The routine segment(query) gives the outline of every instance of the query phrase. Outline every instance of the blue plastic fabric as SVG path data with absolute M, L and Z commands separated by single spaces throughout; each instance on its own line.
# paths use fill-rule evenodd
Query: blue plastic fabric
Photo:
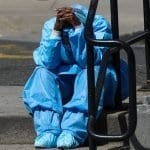
M 69 130 L 69 132 L 64 130 L 60 135 L 57 140 L 57 147 L 60 148 L 68 149 L 69 148 L 74 148 L 78 146 L 79 146 L 79 142 L 75 139 L 74 133 L 73 135 Z
M 44 133 L 39 135 L 39 136 L 36 137 L 34 144 L 35 147 L 40 148 L 53 148 L 57 147 L 57 136 L 52 133 L 48 132 L 49 133 L 45 132 Z
M 59 140 L 63 137 L 61 133 L 66 134 L 66 136 L 73 136 L 74 144 L 68 144 L 69 140 L 67 143 L 67 146 L 73 147 L 79 144 L 83 143 L 87 136 L 87 129 L 86 129 L 88 117 L 88 106 L 87 102 L 88 98 L 87 89 L 87 81 L 86 50 L 86 46 L 84 36 L 84 23 L 82 21 L 87 18 L 82 17 L 87 15 L 87 10 L 80 5 L 76 5 L 74 8 L 78 9 L 78 17 L 83 16 L 78 19 L 81 19 L 81 25 L 75 28 L 69 29 L 67 30 L 71 46 L 71 50 L 74 57 L 74 62 L 66 54 L 66 50 L 63 45 L 61 41 L 61 36 L 54 34 L 53 28 L 56 18 L 52 18 L 45 23 L 42 32 L 42 36 L 40 44 L 38 48 L 34 51 L 33 56 L 34 61 L 37 66 L 28 80 L 24 87 L 23 94 L 23 100 L 26 107 L 29 112 L 33 115 L 34 123 L 35 130 L 37 134 L 37 141 L 43 134 L 51 133 L 56 136 Z M 100 99 L 100 103 L 98 107 L 99 114 L 102 110 L 103 106 L 114 106 L 114 99 L 117 87 L 117 81 L 116 74 L 110 60 L 110 63 L 107 69 L 103 90 Z M 111 30 L 110 26 L 105 18 L 100 15 L 96 15 L 95 20 L 93 24 L 95 38 L 100 39 L 111 39 L 112 37 Z M 128 81 L 127 75 L 128 71 L 127 66 L 125 62 L 121 61 L 122 87 L 122 100 L 128 96 Z M 106 47 L 95 47 L 94 51 L 95 61 L 95 78 L 97 78 L 99 67 L 102 57 L 104 53 L 107 49 Z M 58 142 L 58 146 L 62 144 Z M 51 147 L 51 144 L 48 145 Z

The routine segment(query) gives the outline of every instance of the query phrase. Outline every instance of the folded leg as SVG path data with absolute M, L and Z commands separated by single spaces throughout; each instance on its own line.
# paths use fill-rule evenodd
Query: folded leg
M 64 107 L 65 112 L 62 120 L 61 127 L 63 131 L 62 132 L 58 139 L 57 144 L 58 147 L 75 147 L 83 143 L 85 140 L 87 136 L 87 131 L 88 111 L 88 101 L 87 82 L 87 71 L 86 69 L 84 70 L 78 74 L 75 80 L 74 91 L 72 98 Z M 113 69 L 114 68 L 109 67 L 107 70 L 107 71 L 103 88 L 102 93 L 100 98 L 100 102 L 98 108 L 98 112 L 99 114 L 102 110 L 106 95 L 109 102 L 109 103 L 113 103 L 116 90 L 117 83 L 116 79 L 116 75 Z M 99 69 L 99 67 L 95 67 L 95 78 L 97 78 Z M 66 138 L 66 137 L 70 137 L 71 138 Z M 112 89 L 113 87 L 113 91 Z M 111 94 L 110 92 L 111 90 Z
M 35 140 L 35 146 L 38 147 L 56 147 L 56 143 L 57 137 L 60 133 L 61 132 L 60 123 L 62 116 L 63 111 L 61 93 L 59 87 L 59 82 L 57 76 L 45 68 L 37 67 L 29 79 L 24 88 L 23 94 L 23 98 L 25 105 L 31 114 L 32 114 L 34 122 L 34 126 L 37 136 Z

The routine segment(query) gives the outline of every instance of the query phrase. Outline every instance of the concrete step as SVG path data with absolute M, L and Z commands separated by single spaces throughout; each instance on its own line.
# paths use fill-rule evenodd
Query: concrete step
M 32 119 L 26 111 L 22 102 L 21 95 L 23 86 L 0 86 L 0 150 L 6 149 L 9 150 L 9 147 L 13 149 L 13 147 L 17 146 L 22 146 L 25 150 L 26 146 L 32 147 L 32 146 L 35 136 Z M 138 96 L 137 94 L 138 100 L 138 120 L 137 129 L 135 134 L 132 138 L 130 144 L 132 148 L 138 150 L 136 145 L 143 147 L 150 148 L 150 125 L 149 127 L 150 119 L 150 105 L 149 98 L 150 94 L 149 92 L 143 93 L 145 92 L 138 92 Z M 98 127 L 98 132 L 102 133 L 113 134 L 120 134 L 124 132 L 126 130 L 127 126 L 127 112 L 125 111 L 112 111 L 108 110 L 110 111 L 106 111 L 99 122 Z M 119 147 L 123 145 L 125 146 L 129 146 L 129 141 L 125 141 L 123 142 L 107 144 L 106 142 L 98 142 L 98 144 L 104 146 L 102 145 L 107 146 Z M 26 145 L 21 145 L 24 144 Z
M 3 145 L 4 144 L 0 145 L 0 150 L 36 150 L 32 144 L 17 144 Z M 99 150 L 121 150 L 121 146 L 117 145 L 119 144 L 109 143 L 111 144 L 107 144 L 103 146 L 100 146 L 96 149 Z M 89 150 L 89 147 L 80 147 L 82 148 L 70 149 L 68 150 Z M 39 149 L 42 150 L 61 150 L 56 148 L 51 148 L 51 149 L 49 148 L 47 149 Z
M 27 113 L 22 102 L 21 96 L 22 88 L 21 86 L 0 86 L 0 123 L 0 144 L 32 144 L 35 136 L 35 133 L 33 128 L 33 124 L 31 116 Z M 119 135 L 121 132 L 119 125 L 120 126 L 119 122 L 117 121 L 118 119 L 118 115 L 122 113 L 124 114 L 124 112 L 120 111 L 122 112 L 109 112 L 102 117 L 100 123 L 99 121 L 101 127 L 99 128 L 98 126 L 99 131 L 102 131 L 102 133 L 106 132 L 114 134 L 116 131 Z M 107 125 L 107 130 L 106 128 Z
M 22 87 L 20 86 L 0 86 L 0 144 L 27 144 L 32 143 L 35 135 L 33 128 L 32 119 L 28 114 L 25 109 L 21 99 Z

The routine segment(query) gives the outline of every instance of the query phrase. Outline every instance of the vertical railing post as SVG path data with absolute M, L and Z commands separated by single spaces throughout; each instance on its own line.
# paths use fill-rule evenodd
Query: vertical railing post
M 145 53 L 146 57 L 145 55 L 146 59 L 146 69 L 147 75 L 146 74 L 147 83 L 146 81 L 147 85 L 146 88 L 150 90 L 150 37 L 147 36 L 145 40 Z M 150 0 L 143 0 L 143 4 L 144 18 L 144 30 L 146 31 L 150 31 Z
M 119 40 L 119 30 L 118 15 L 118 0 L 110 0 L 111 17 L 111 24 L 112 28 L 113 40 Z M 117 53 L 113 55 L 113 63 L 117 74 L 118 84 L 116 96 L 115 100 L 116 108 L 119 108 L 117 109 L 121 108 L 122 103 L 121 100 L 121 84 L 120 69 L 120 54 L 118 51 Z
M 88 85 L 88 108 L 89 118 L 96 118 L 96 109 L 95 92 L 95 84 L 94 67 L 94 47 L 92 43 L 86 42 L 87 46 L 87 69 Z M 97 7 L 98 3 L 98 0 L 91 0 L 89 9 L 86 23 L 85 28 L 85 35 L 86 39 L 87 37 L 89 38 L 93 37 L 93 23 Z M 89 135 L 89 149 L 92 150 L 96 150 L 97 148 L 95 141 L 91 135 Z M 95 131 L 95 124 L 93 121 L 93 127 L 92 127 Z M 87 130 L 91 130 L 90 128 Z M 87 39 L 86 40 L 87 42 Z

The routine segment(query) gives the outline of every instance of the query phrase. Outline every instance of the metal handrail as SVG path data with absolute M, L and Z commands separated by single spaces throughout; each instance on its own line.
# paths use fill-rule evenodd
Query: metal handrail
M 87 63 L 88 85 L 88 95 L 89 117 L 88 127 L 89 135 L 89 142 L 90 150 L 96 150 L 95 140 L 100 139 L 98 140 L 117 141 L 121 141 L 127 139 L 134 133 L 136 126 L 137 122 L 136 101 L 136 88 L 135 61 L 133 49 L 129 46 L 139 41 L 144 39 L 145 41 L 146 64 L 147 78 L 147 82 L 149 87 L 150 77 L 150 35 L 150 0 L 143 0 L 144 23 L 144 31 L 129 39 L 125 42 L 119 40 L 119 35 L 118 12 L 118 0 L 110 0 L 111 18 L 111 22 L 113 37 L 113 39 L 108 41 L 104 40 L 97 39 L 93 39 L 93 26 L 94 16 L 95 16 L 98 3 L 98 0 L 91 0 L 86 23 L 85 30 L 85 36 L 87 47 Z M 106 70 L 110 56 L 113 56 L 113 60 L 115 64 L 119 64 L 115 67 L 116 71 L 119 85 L 117 90 L 119 91 L 116 97 L 116 105 L 121 106 L 121 102 L 120 98 L 121 94 L 120 89 L 121 85 L 120 70 L 119 62 L 120 62 L 120 49 L 124 49 L 127 54 L 128 58 L 129 70 L 128 77 L 129 75 L 129 105 L 128 110 L 129 114 L 128 121 L 128 128 L 124 134 L 120 135 L 100 135 L 95 132 L 96 114 L 98 100 L 100 96 L 102 89 L 104 81 Z M 101 67 L 97 81 L 96 87 L 95 88 L 94 65 L 94 46 L 105 46 L 111 48 L 105 53 L 101 62 Z
M 97 110 L 97 106 L 93 104 L 91 104 L 95 106 L 89 114 L 89 121 L 88 125 L 89 133 L 92 137 L 99 139 L 107 140 L 112 141 L 119 141 L 124 140 L 128 138 L 134 133 L 136 126 L 137 121 L 136 102 L 136 89 L 135 68 L 135 59 L 134 54 L 131 47 L 126 43 L 122 41 L 104 41 L 105 45 L 108 42 L 111 47 L 111 45 L 118 47 L 118 48 L 113 48 L 108 50 L 104 55 L 101 63 L 101 67 L 98 78 L 97 83 L 98 83 L 96 87 L 96 93 L 95 95 L 96 101 L 99 99 L 102 89 L 104 81 L 106 71 L 110 56 L 114 53 L 118 52 L 120 49 L 121 48 L 123 48 L 127 54 L 128 58 L 129 70 L 129 75 L 128 73 L 129 79 L 129 111 L 128 109 L 129 114 L 128 129 L 124 134 L 120 135 L 100 135 L 96 134 L 94 129 L 93 127 L 95 124 L 96 119 L 95 116 L 95 112 L 92 112 Z M 89 102 L 92 103 L 96 103 L 93 101 Z
M 87 63 L 88 85 L 88 97 L 89 117 L 88 126 L 89 138 L 89 142 L 90 150 L 96 150 L 96 147 L 95 140 L 119 141 L 121 141 L 129 138 L 134 132 L 136 128 L 137 121 L 136 100 L 136 78 L 135 59 L 133 51 L 129 44 L 133 44 L 133 43 L 143 39 L 150 35 L 149 31 L 146 31 L 132 38 L 126 42 L 122 41 L 119 40 L 118 18 L 118 9 L 117 0 L 111 0 L 111 20 L 112 24 L 113 40 L 106 40 L 94 39 L 93 32 L 93 23 L 96 12 L 98 1 L 99 0 L 91 0 L 88 14 L 85 29 L 85 36 L 87 47 Z M 96 121 L 96 113 L 98 100 L 100 96 L 102 89 L 105 75 L 109 59 L 112 56 L 116 59 L 115 62 L 120 62 L 120 50 L 123 49 L 126 53 L 128 57 L 129 71 L 128 75 L 129 79 L 129 101 L 128 114 L 129 112 L 128 121 L 128 128 L 125 133 L 124 133 L 120 135 L 105 135 L 97 134 L 95 129 Z M 94 46 L 103 46 L 110 47 L 110 48 L 104 55 L 101 62 L 101 67 L 97 81 L 96 87 L 95 88 L 94 66 Z M 116 72 L 118 73 L 117 77 L 118 77 L 120 87 L 121 87 L 120 74 L 117 72 L 120 72 L 120 65 L 119 68 L 117 66 Z M 119 99 L 115 102 L 121 101 L 120 94 L 120 90 L 119 93 L 117 97 Z
M 145 32 L 150 31 L 150 0 L 143 0 L 143 6 L 144 20 L 144 30 Z M 150 38 L 148 37 L 146 38 L 145 39 L 145 50 L 146 64 L 146 69 L 147 75 L 146 73 L 147 77 L 147 84 L 149 84 L 150 82 Z M 149 89 L 150 89 L 150 87 L 146 87 Z

